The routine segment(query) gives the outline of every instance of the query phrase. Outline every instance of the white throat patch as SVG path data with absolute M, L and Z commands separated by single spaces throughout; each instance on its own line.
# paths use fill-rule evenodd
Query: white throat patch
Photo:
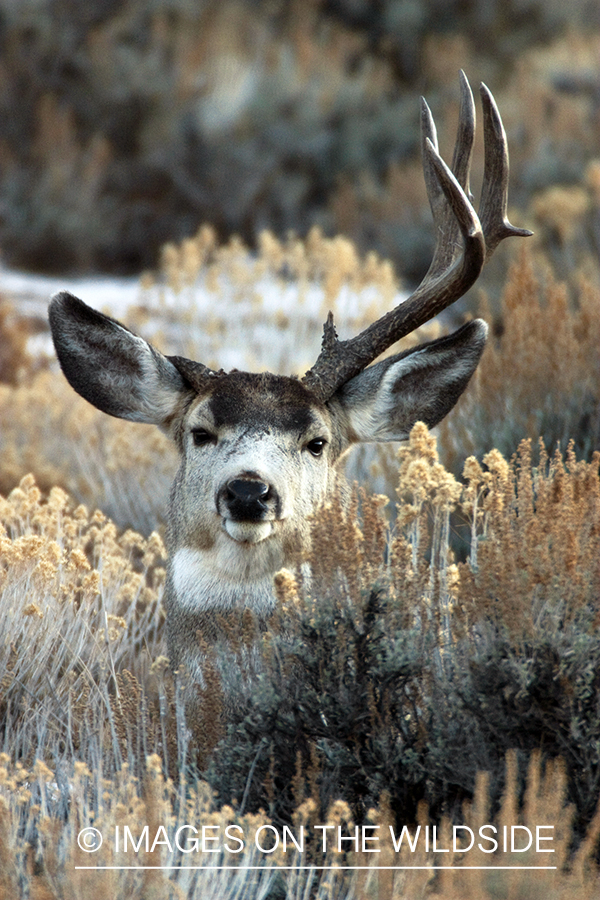
M 178 606 L 189 611 L 196 611 L 213 609 L 224 611 L 235 609 L 248 608 L 258 615 L 267 615 L 274 609 L 275 601 L 273 586 L 273 573 L 277 567 L 261 565 L 262 548 L 257 548 L 258 554 L 254 550 L 254 545 L 249 546 L 245 554 L 239 545 L 223 535 L 222 541 L 226 541 L 232 549 L 231 559 L 232 563 L 229 567 L 215 565 L 216 559 L 223 554 L 210 550 L 204 551 L 188 547 L 181 548 L 174 553 L 170 561 L 170 568 L 174 591 L 174 598 Z M 249 561 L 235 560 L 237 555 L 245 556 L 249 554 L 260 557 Z

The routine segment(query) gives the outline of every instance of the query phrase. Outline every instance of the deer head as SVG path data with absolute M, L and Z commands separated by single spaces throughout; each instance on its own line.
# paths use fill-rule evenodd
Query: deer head
M 331 314 L 325 323 L 321 354 L 303 378 L 211 370 L 197 361 L 163 355 L 115 320 L 95 311 L 65 291 L 52 298 L 49 313 L 53 339 L 63 372 L 76 391 L 105 413 L 138 422 L 154 423 L 174 437 L 180 452 L 181 464 L 172 489 L 168 525 L 169 558 L 166 599 L 171 661 L 184 663 L 201 678 L 197 631 L 216 637 L 218 614 L 250 608 L 263 617 L 273 609 L 272 577 L 309 541 L 309 519 L 337 487 L 339 460 L 355 442 L 404 440 L 417 419 L 433 427 L 451 410 L 472 376 L 484 348 L 488 326 L 475 319 L 448 336 L 370 364 L 393 344 L 457 300 L 474 284 L 491 253 L 505 236 L 530 234 L 507 222 L 508 155 L 504 129 L 491 93 L 482 85 L 485 150 L 485 168 L 479 216 L 470 201 L 469 174 L 475 126 L 474 102 L 467 80 L 461 72 L 460 122 L 451 170 L 439 156 L 434 123 L 425 101 L 422 106 L 422 152 L 425 177 L 437 238 L 432 264 L 421 284 L 411 296 L 351 340 L 338 341 Z

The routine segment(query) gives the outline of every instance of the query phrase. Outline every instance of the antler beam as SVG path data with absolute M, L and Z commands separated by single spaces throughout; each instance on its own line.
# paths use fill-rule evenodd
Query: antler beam
M 458 131 L 451 170 L 439 156 L 435 126 L 429 107 L 422 100 L 421 125 L 424 175 L 437 237 L 432 263 L 422 282 L 411 296 L 351 340 L 338 340 L 331 312 L 325 324 L 321 351 L 315 364 L 303 377 L 302 382 L 324 402 L 341 386 L 361 371 L 394 343 L 431 319 L 464 295 L 477 279 L 485 263 L 501 240 L 509 236 L 529 236 L 531 232 L 511 225 L 507 217 L 507 201 L 509 168 L 507 142 L 500 115 L 492 95 L 484 84 L 480 89 L 483 112 L 485 152 L 483 184 L 479 217 L 469 199 L 469 176 L 475 128 L 475 106 L 467 78 L 461 70 L 461 98 Z

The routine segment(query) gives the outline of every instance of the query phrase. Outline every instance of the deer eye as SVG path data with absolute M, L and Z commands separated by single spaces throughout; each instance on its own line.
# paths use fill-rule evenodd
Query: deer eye
M 199 447 L 207 445 L 207 444 L 216 442 L 216 436 L 205 429 L 200 428 L 196 428 L 192 430 L 194 446 Z
M 306 449 L 315 457 L 321 456 L 325 446 L 327 442 L 324 438 L 316 438 L 306 443 Z

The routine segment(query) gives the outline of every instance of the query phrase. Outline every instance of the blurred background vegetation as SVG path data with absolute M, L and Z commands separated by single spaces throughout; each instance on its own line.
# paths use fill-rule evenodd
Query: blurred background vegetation
M 134 274 L 156 265 L 161 244 L 188 236 L 207 220 L 224 240 L 237 233 L 252 247 L 264 227 L 283 237 L 291 228 L 303 237 L 316 224 L 327 234 L 345 233 L 362 250 L 374 250 L 393 261 L 399 274 L 411 283 L 421 277 L 429 262 L 433 238 L 418 158 L 419 94 L 427 94 L 447 155 L 455 127 L 459 68 L 464 68 L 473 83 L 487 81 L 503 109 L 512 157 L 511 198 L 544 236 L 560 263 L 571 262 L 565 241 L 599 250 L 598 169 L 588 169 L 600 146 L 599 8 L 595 0 L 419 0 L 107 0 L 89 5 L 71 0 L 0 0 L 0 247 L 6 264 L 47 272 L 96 271 Z

